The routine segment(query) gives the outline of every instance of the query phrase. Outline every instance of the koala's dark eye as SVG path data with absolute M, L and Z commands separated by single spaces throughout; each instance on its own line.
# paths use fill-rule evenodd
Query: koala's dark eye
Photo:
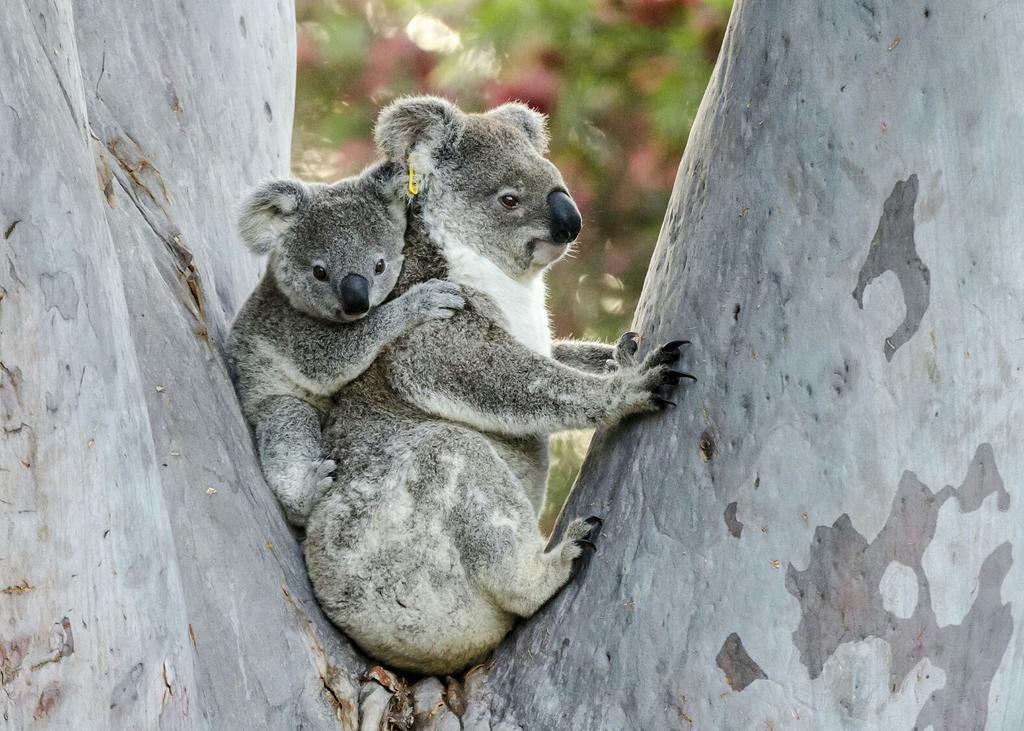
M 328 281 L 328 272 L 324 267 L 319 265 L 315 265 L 312 270 L 314 278 L 320 281 Z
M 520 200 L 515 194 L 503 194 L 499 199 L 500 203 L 507 209 L 516 209 L 520 204 Z
M 375 271 L 375 274 L 380 274 L 384 272 L 386 268 L 386 263 L 384 259 L 379 259 L 376 263 L 374 271 Z

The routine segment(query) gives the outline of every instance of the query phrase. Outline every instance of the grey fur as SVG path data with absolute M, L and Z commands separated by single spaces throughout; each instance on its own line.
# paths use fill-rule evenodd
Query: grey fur
M 549 552 L 537 528 L 537 509 L 543 500 L 548 434 L 565 429 L 609 424 L 630 415 L 659 409 L 658 390 L 679 380 L 669 368 L 678 351 L 658 349 L 637 365 L 635 337 L 625 337 L 618 347 L 597 344 L 551 343 L 544 300 L 543 269 L 566 251 L 550 242 L 547 194 L 565 187 L 559 172 L 541 154 L 523 126 L 510 122 L 506 112 L 467 116 L 444 100 L 420 97 L 395 103 L 380 115 L 377 142 L 399 167 L 412 159 L 421 187 L 409 211 L 404 268 L 395 293 L 435 276 L 461 284 L 468 306 L 448 320 L 430 322 L 397 339 L 336 401 L 324 428 L 325 444 L 339 466 L 340 483 L 312 510 L 304 549 L 313 586 L 328 616 L 369 653 L 399 669 L 427 674 L 455 672 L 484 656 L 503 638 L 517 617 L 529 617 L 564 585 L 595 521 L 575 520 Z M 521 202 L 513 211 L 502 207 L 498 197 L 512 189 Z
M 553 344 L 552 357 L 562 363 L 587 372 L 596 373 L 606 373 L 625 367 L 636 365 L 635 355 L 638 349 L 638 333 L 628 332 L 622 335 L 615 346 L 598 342 L 563 340 L 557 341 Z
M 492 118 L 501 119 L 518 127 L 524 132 L 537 152 L 543 156 L 548 152 L 549 138 L 546 116 L 519 102 L 509 102 L 493 109 L 488 113 Z
M 382 165 L 329 186 L 312 186 L 296 181 L 275 181 L 262 185 L 245 200 L 239 218 L 239 232 L 254 251 L 271 254 L 266 274 L 238 315 L 227 341 L 228 360 L 244 414 L 254 430 L 263 472 L 291 523 L 302 527 L 312 507 L 331 486 L 336 464 L 322 454 L 320 421 L 331 396 L 366 369 L 381 349 L 415 326 L 432 319 L 448 318 L 465 303 L 456 285 L 440 281 L 420 283 L 395 300 L 381 304 L 392 291 L 401 269 L 405 216 L 390 182 L 394 171 Z M 347 274 L 358 274 L 368 279 L 370 312 L 355 320 L 343 311 L 337 284 Z M 328 281 L 318 281 L 312 274 L 314 264 L 328 272 Z M 375 271 L 384 262 L 383 272 Z

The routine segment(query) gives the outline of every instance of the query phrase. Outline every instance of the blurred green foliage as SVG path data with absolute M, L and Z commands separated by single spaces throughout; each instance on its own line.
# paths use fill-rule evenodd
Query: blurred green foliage
M 359 171 L 376 157 L 370 133 L 379 107 L 399 95 L 428 92 L 448 97 L 467 110 L 481 110 L 516 98 L 550 115 L 552 161 L 560 167 L 586 222 L 575 260 L 558 263 L 548 275 L 556 334 L 610 341 L 629 326 L 668 201 L 679 160 L 721 42 L 732 0 L 464 0 L 428 4 L 405 0 L 298 0 L 298 78 L 293 156 L 294 173 L 308 179 L 330 180 Z M 543 528 L 550 527 L 577 471 L 588 441 L 587 433 L 573 433 L 554 442 L 548 506 L 542 517 Z

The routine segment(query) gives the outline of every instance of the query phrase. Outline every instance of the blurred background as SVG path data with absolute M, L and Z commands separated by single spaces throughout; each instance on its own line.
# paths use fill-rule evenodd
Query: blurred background
M 557 263 L 548 276 L 556 335 L 610 341 L 629 328 L 685 143 L 721 44 L 732 0 L 465 0 L 422 4 L 409 0 L 297 0 L 298 76 L 292 172 L 305 179 L 330 180 L 356 173 L 376 158 L 371 131 L 378 109 L 397 96 L 428 92 L 450 98 L 467 111 L 481 111 L 509 100 L 521 100 L 550 116 L 551 159 L 561 170 L 584 217 L 577 258 Z M 541 516 L 541 528 L 548 533 L 578 471 L 591 433 L 573 432 L 554 438 L 548 503 Z

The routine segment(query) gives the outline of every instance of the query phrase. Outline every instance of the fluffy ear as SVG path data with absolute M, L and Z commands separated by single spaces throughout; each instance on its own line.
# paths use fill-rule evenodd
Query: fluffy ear
M 415 96 L 396 100 L 380 112 L 375 128 L 375 140 L 379 150 L 389 160 L 404 166 L 411 152 L 415 149 L 431 153 L 447 140 L 456 137 L 462 129 L 464 115 L 454 104 L 442 98 L 431 96 Z
M 404 223 L 406 216 L 407 197 L 405 193 L 409 178 L 403 172 L 404 166 L 385 160 L 374 163 L 363 171 L 360 175 L 361 182 L 370 182 L 370 188 L 382 204 L 387 210 L 389 217 L 395 221 Z
M 548 152 L 549 136 L 546 116 L 521 102 L 509 102 L 490 110 L 487 114 L 502 120 L 524 131 L 534 148 L 543 156 Z
M 239 209 L 238 220 L 238 229 L 243 242 L 254 252 L 260 254 L 268 254 L 274 249 L 293 222 L 297 213 L 309 202 L 311 189 L 304 183 L 294 180 L 277 180 L 264 183 L 247 195 Z

